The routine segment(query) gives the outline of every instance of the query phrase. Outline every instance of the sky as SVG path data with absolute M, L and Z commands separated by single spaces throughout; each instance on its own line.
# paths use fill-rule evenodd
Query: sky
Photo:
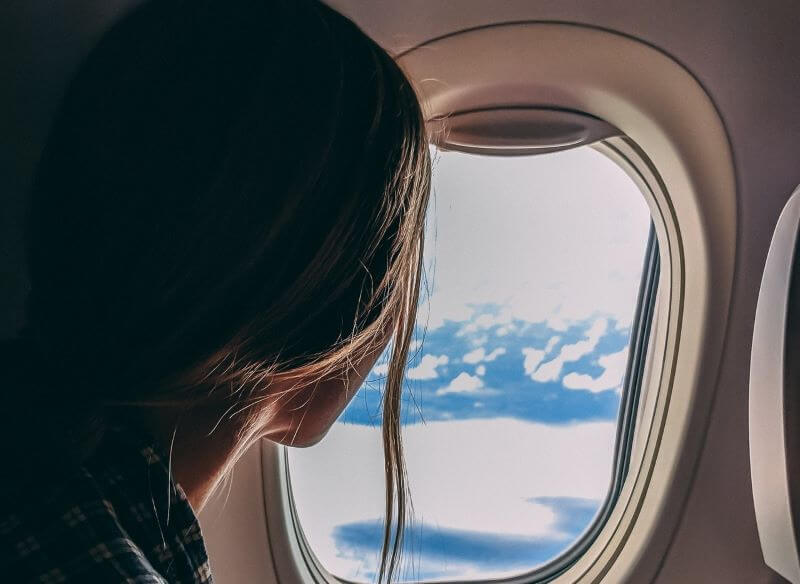
M 499 158 L 435 151 L 433 191 L 426 229 L 426 289 L 421 300 L 413 354 L 409 362 L 403 408 L 404 438 L 414 515 L 407 535 L 402 576 L 407 580 L 493 579 L 527 572 L 559 556 L 591 523 L 609 488 L 620 392 L 650 221 L 645 199 L 625 172 L 595 150 L 585 147 L 565 152 L 531 157 Z M 300 523 L 311 548 L 324 567 L 336 576 L 365 583 L 374 580 L 382 531 L 383 489 L 380 419 L 381 382 L 386 372 L 385 355 L 328 436 L 317 447 L 290 450 L 290 477 Z

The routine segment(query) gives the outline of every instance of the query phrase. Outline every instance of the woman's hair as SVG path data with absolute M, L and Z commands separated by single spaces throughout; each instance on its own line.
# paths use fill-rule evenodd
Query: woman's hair
M 154 0 L 133 11 L 105 36 L 78 71 L 64 97 L 34 178 L 28 233 L 30 288 L 25 337 L 6 350 L 6 359 L 15 363 L 18 387 L 7 388 L 6 435 L 31 437 L 16 463 L 30 463 L 39 445 L 51 449 L 53 438 L 78 461 L 92 453 L 113 413 L 129 407 L 231 400 L 245 407 L 269 396 L 272 375 L 302 369 L 323 375 L 346 367 L 392 334 L 392 354 L 383 397 L 383 438 L 387 495 L 384 546 L 378 579 L 390 579 L 398 565 L 406 503 L 399 411 L 403 376 L 415 322 L 420 283 L 424 219 L 430 187 L 430 160 L 422 115 L 413 88 L 392 58 L 347 19 L 317 2 L 292 0 Z

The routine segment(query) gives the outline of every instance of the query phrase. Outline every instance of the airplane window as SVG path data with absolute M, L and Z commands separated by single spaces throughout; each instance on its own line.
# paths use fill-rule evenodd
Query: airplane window
M 620 415 L 632 384 L 624 382 L 640 318 L 642 279 L 647 254 L 652 254 L 650 213 L 641 191 L 619 166 L 590 146 L 533 157 L 493 157 L 434 150 L 434 188 L 426 235 L 427 288 L 421 300 L 416 342 L 407 373 L 404 436 L 414 518 L 407 533 L 401 578 L 408 581 L 479 580 L 503 578 L 530 572 L 562 556 L 601 519 L 618 466 L 618 421 L 637 417 Z M 383 486 L 380 422 L 381 380 L 387 365 L 382 357 L 363 388 L 323 442 L 311 449 L 288 449 L 290 489 L 304 543 L 330 575 L 355 582 L 370 582 L 376 575 L 382 534 Z

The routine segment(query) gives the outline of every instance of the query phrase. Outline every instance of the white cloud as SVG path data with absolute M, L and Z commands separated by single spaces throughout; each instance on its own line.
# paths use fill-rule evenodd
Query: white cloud
M 523 348 L 521 351 L 524 356 L 524 370 L 527 375 L 533 374 L 544 358 L 546 354 L 544 351 L 533 348 Z
M 627 365 L 628 347 L 618 352 L 611 354 L 602 356 L 598 359 L 598 363 L 603 369 L 602 374 L 596 378 L 584 374 L 572 373 L 565 376 L 562 382 L 563 386 L 568 389 L 579 389 L 588 390 L 595 393 L 612 389 L 620 389 L 624 376 Z
M 565 425 L 551 425 L 507 419 L 444 421 L 404 427 L 408 474 L 415 511 L 415 524 L 473 531 L 533 537 L 559 537 L 552 508 L 528 500 L 535 497 L 575 497 L 599 500 L 605 497 L 610 478 L 615 426 L 611 421 Z M 325 440 L 310 449 L 290 449 L 289 459 L 293 493 L 301 525 L 312 549 L 328 570 L 341 577 L 351 576 L 362 564 L 340 556 L 331 532 L 337 525 L 381 519 L 383 511 L 383 473 L 380 428 L 336 423 Z M 327 487 L 319 488 L 323 479 Z
M 418 311 L 417 323 L 421 326 L 432 330 L 440 327 L 444 325 L 446 321 L 461 322 L 469 320 L 472 316 L 474 312 L 473 308 L 466 302 L 449 294 L 435 293 L 431 296 L 421 301 Z
M 480 329 L 490 328 L 494 322 L 494 316 L 490 314 L 482 314 L 474 318 L 472 322 L 476 328 L 482 328 Z
M 585 335 L 587 339 L 595 343 L 605 334 L 608 328 L 608 322 L 605 318 L 601 318 L 594 321 L 592 325 Z
M 422 358 L 417 366 L 409 369 L 406 374 L 409 379 L 420 380 L 424 380 L 437 378 L 438 374 L 436 368 L 440 366 L 448 364 L 449 358 L 445 355 L 436 356 L 431 354 L 425 354 Z
M 510 323 L 512 318 L 511 311 L 507 308 L 505 308 L 497 314 L 493 314 L 485 313 L 480 315 L 472 321 L 480 328 L 485 329 L 494 327 L 500 325 L 506 325 Z
M 490 353 L 487 354 L 483 346 L 467 353 L 462 357 L 462 361 L 469 364 L 476 364 L 482 362 L 489 362 L 493 361 L 498 357 L 506 353 L 506 349 L 503 347 L 499 347 L 495 349 Z
M 436 395 L 443 395 L 452 393 L 471 394 L 480 393 L 480 391 L 484 386 L 483 380 L 479 377 L 473 376 L 463 371 L 446 386 L 441 388 L 436 391 Z
M 569 326 L 569 324 L 566 319 L 561 316 L 556 314 L 552 314 L 546 318 L 546 324 L 548 328 L 555 331 L 559 331 L 563 332 L 567 330 Z
M 503 347 L 499 347 L 494 350 L 485 357 L 484 361 L 488 362 L 492 362 L 498 357 L 506 353 L 506 349 Z
M 486 354 L 484 348 L 481 347 L 467 353 L 462 357 L 462 361 L 469 364 L 475 364 L 481 362 L 484 358 Z
M 485 375 L 486 371 L 486 367 L 484 365 L 480 365 L 475 369 L 476 375 L 481 376 Z
M 387 361 L 386 363 L 382 363 L 374 366 L 371 372 L 371 374 L 378 376 L 384 376 L 388 374 L 389 364 Z
M 555 347 L 556 344 L 561 340 L 561 336 L 554 336 L 549 339 L 545 348 L 544 351 L 549 354 Z
M 532 376 L 544 359 L 553 349 L 560 340 L 561 336 L 553 336 L 548 341 L 544 349 L 542 350 L 530 347 L 526 347 L 521 350 L 524 357 L 523 367 L 526 375 Z
M 556 380 L 560 377 L 562 369 L 565 363 L 576 361 L 594 351 L 600 339 L 606 333 L 608 326 L 608 321 L 603 318 L 594 321 L 590 328 L 586 331 L 584 339 L 575 343 L 562 346 L 558 355 L 551 360 L 542 364 L 531 375 L 526 367 L 526 370 L 534 381 L 543 382 L 552 381 Z
M 497 313 L 481 313 L 476 315 L 473 313 L 471 320 L 461 327 L 457 333 L 457 336 L 462 336 L 475 334 L 476 332 L 496 328 L 496 334 L 500 336 L 504 335 L 514 329 L 513 325 L 511 324 L 512 314 L 508 307 L 504 307 Z

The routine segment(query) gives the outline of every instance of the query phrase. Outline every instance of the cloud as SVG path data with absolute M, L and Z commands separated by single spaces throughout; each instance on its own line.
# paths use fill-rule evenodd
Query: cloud
M 566 319 L 562 316 L 557 314 L 552 314 L 547 317 L 546 322 L 547 325 L 551 330 L 564 332 L 569 328 L 569 324 Z
M 616 424 L 609 422 L 551 425 L 500 418 L 484 420 L 465 420 L 412 425 L 404 428 L 409 483 L 415 507 L 414 529 L 436 528 L 446 533 L 478 532 L 506 537 L 559 539 L 566 546 L 564 535 L 578 530 L 583 506 L 556 503 L 554 498 L 602 500 L 606 495 L 611 473 Z M 381 519 L 383 511 L 383 460 L 379 427 L 336 423 L 324 441 L 309 449 L 289 449 L 289 465 L 294 499 L 303 531 L 314 553 L 328 570 L 339 576 L 351 575 L 350 570 L 364 568 L 357 557 L 343 555 L 336 538 L 337 527 Z M 329 488 L 318 488 L 322 479 Z M 572 519 L 563 518 L 566 511 Z
M 534 381 L 541 382 L 545 382 L 557 380 L 560 375 L 565 360 L 559 356 L 554 359 L 543 364 L 532 374 L 530 376 Z
M 484 348 L 481 347 L 467 353 L 462 357 L 462 361 L 469 364 L 475 364 L 481 362 L 484 358 L 486 354 Z
M 542 382 L 555 381 L 560 377 L 562 369 L 565 363 L 576 361 L 594 351 L 600 339 L 606 332 L 608 328 L 608 320 L 601 318 L 594 321 L 584 335 L 584 339 L 575 343 L 562 346 L 558 355 L 553 359 L 540 365 L 532 374 L 526 369 L 526 373 L 529 374 L 534 381 Z
M 471 394 L 480 393 L 480 391 L 484 386 L 483 380 L 479 377 L 473 376 L 463 371 L 446 386 L 437 390 L 435 395 L 443 395 L 452 393 Z
M 389 364 L 387 361 L 386 363 L 382 363 L 374 366 L 371 372 L 371 375 L 382 377 L 388 374 Z
M 483 365 L 479 365 L 476 369 L 475 371 L 476 375 L 481 376 L 485 375 L 486 371 L 486 367 Z
M 620 390 L 622 384 L 627 365 L 628 357 L 628 347 L 618 352 L 602 356 L 598 360 L 598 365 L 603 368 L 603 372 L 598 377 L 594 378 L 588 375 L 575 373 L 571 373 L 565 376 L 562 382 L 563 386 L 568 389 L 579 390 L 587 390 L 595 393 L 615 389 Z
M 499 337 L 515 329 L 511 323 L 513 317 L 510 309 L 505 305 L 497 313 L 485 312 L 476 315 L 473 313 L 469 321 L 457 332 L 457 336 L 471 335 L 479 331 L 483 331 L 497 327 L 496 333 Z
M 555 347 L 555 346 L 561 339 L 561 337 L 556 335 L 557 336 L 554 336 L 549 339 L 545 348 L 545 352 L 549 354 Z
M 532 375 L 536 370 L 546 356 L 546 352 L 545 351 L 532 348 L 523 348 L 521 351 L 524 357 L 523 367 L 526 375 Z
M 560 341 L 561 337 L 556 335 L 549 339 L 544 349 L 542 350 L 530 347 L 521 348 L 521 351 L 524 357 L 523 367 L 526 375 L 533 375 L 546 356 L 552 351 L 556 344 Z
M 380 377 L 385 377 L 388 373 L 390 352 L 388 347 L 378 360 L 376 365 L 372 369 L 369 376 Z M 419 339 L 415 339 L 410 343 L 409 353 L 412 354 L 419 348 L 420 348 L 422 343 Z
M 503 307 L 497 314 L 484 313 L 476 317 L 473 321 L 480 329 L 486 329 L 502 325 L 507 325 L 511 323 L 512 318 L 512 314 L 509 308 Z
M 494 350 L 485 357 L 484 361 L 489 362 L 494 361 L 497 357 L 502 355 L 506 353 L 506 349 L 503 347 L 499 347 Z
M 438 374 L 436 370 L 437 367 L 448 364 L 449 358 L 445 355 L 436 356 L 431 354 L 425 354 L 422 358 L 417 366 L 409 369 L 406 374 L 407 378 L 415 380 L 425 380 L 437 378 Z
M 453 297 L 449 294 L 436 293 L 427 298 L 422 300 L 418 309 L 417 324 L 428 329 L 433 330 L 442 326 L 448 321 L 457 322 L 467 321 L 472 317 L 474 310 L 469 304 Z
M 467 353 L 462 357 L 462 361 L 469 364 L 476 364 L 482 362 L 489 362 L 493 361 L 498 357 L 506 353 L 506 349 L 504 347 L 500 347 L 487 354 L 483 346 Z

